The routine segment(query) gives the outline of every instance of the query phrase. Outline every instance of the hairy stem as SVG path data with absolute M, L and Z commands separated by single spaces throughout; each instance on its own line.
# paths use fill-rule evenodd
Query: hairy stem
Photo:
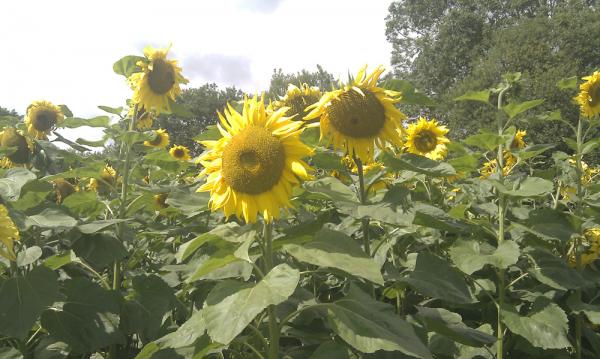
M 270 305 L 267 309 L 268 316 L 269 336 L 269 348 L 268 359 L 278 359 L 279 355 L 279 336 L 280 330 L 275 313 L 275 305 Z M 265 274 L 269 272 L 273 267 L 272 231 L 272 223 L 265 220 L 263 230 L 263 237 L 265 252 L 264 258 L 265 262 Z

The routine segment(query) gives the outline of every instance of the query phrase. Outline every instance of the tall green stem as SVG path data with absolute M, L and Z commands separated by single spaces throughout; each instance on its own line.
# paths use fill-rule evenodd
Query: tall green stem
M 354 156 L 354 161 L 356 165 L 359 179 L 359 195 L 360 203 L 364 206 L 367 202 L 367 194 L 365 189 L 364 174 L 364 170 L 362 162 L 358 157 Z M 362 221 L 363 241 L 365 253 L 369 256 L 371 256 L 370 244 L 369 233 L 369 218 L 363 218 Z
M 269 329 L 269 348 L 268 359 L 278 359 L 279 355 L 279 336 L 280 330 L 275 313 L 275 305 L 271 305 L 267 308 Z M 272 236 L 272 223 L 265 220 L 263 230 L 263 238 L 265 251 L 264 255 L 265 269 L 265 274 L 269 272 L 274 266 L 273 261 Z
M 576 211 L 576 215 L 581 218 L 583 211 L 583 192 L 582 179 L 583 175 L 582 152 L 582 147 L 584 139 L 582 135 L 582 123 L 581 118 L 579 118 L 576 135 L 577 148 L 576 157 L 577 196 Z M 575 321 L 575 339 L 576 359 L 582 359 L 582 328 L 583 320 L 581 314 L 576 314 Z M 580 233 L 576 240 L 575 249 L 576 267 L 578 271 L 582 271 L 581 254 L 580 248 L 581 246 L 581 241 L 584 234 Z M 578 288 L 575 293 L 578 301 L 581 301 L 582 293 L 580 288 Z
M 505 300 L 505 274 L 504 269 L 500 268 L 498 271 L 498 297 L 497 320 L 497 358 L 502 359 L 504 350 L 503 348 L 504 334 L 504 330 L 502 320 L 502 310 Z M 505 229 L 504 227 L 506 207 L 506 201 L 504 195 L 498 192 L 498 230 L 497 241 L 499 246 L 504 241 L 505 237 Z M 503 155 L 504 149 L 503 143 L 500 143 L 498 147 L 497 158 L 497 171 L 500 183 L 503 183 L 504 179 L 503 169 L 504 163 L 504 159 Z M 502 101 L 504 93 L 508 90 L 509 86 L 507 86 L 499 92 L 497 106 L 499 112 L 502 108 Z M 498 115 L 498 135 L 503 137 L 504 124 L 500 115 Z

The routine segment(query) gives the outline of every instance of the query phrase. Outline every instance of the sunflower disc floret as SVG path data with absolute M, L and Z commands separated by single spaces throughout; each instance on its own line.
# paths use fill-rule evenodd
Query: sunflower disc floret
M 299 140 L 302 122 L 294 121 L 284 115 L 289 108 L 282 108 L 271 113 L 266 112 L 263 98 L 255 97 L 251 99 L 246 98 L 241 115 L 228 104 L 223 114 L 219 113 L 220 122 L 219 129 L 223 137 L 216 141 L 204 141 L 200 142 L 209 150 L 199 159 L 204 168 L 202 174 L 207 176 L 207 182 L 198 190 L 211 192 L 210 206 L 212 211 L 222 209 L 227 217 L 235 215 L 249 223 L 255 223 L 260 212 L 267 221 L 280 217 L 280 210 L 291 207 L 290 199 L 293 187 L 299 185 L 300 181 L 311 177 L 308 173 L 309 166 L 301 159 L 311 154 L 311 149 Z
M 365 66 L 359 72 L 354 80 L 338 89 L 327 93 L 321 97 L 320 101 L 308 107 L 310 113 L 303 119 L 308 120 L 320 117 L 321 139 L 325 138 L 336 147 L 351 155 L 355 155 L 364 162 L 371 162 L 374 155 L 375 147 L 384 148 L 387 142 L 399 147 L 402 143 L 401 136 L 402 129 L 401 122 L 406 116 L 393 105 L 401 100 L 401 93 L 394 91 L 386 90 L 377 86 L 377 82 L 384 69 L 380 65 L 371 74 L 367 75 Z

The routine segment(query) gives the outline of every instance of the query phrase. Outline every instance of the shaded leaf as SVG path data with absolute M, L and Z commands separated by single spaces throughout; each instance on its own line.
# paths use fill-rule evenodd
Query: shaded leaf
M 502 242 L 490 253 L 486 253 L 481 251 L 479 242 L 472 240 L 457 240 L 449 250 L 449 253 L 455 265 L 465 273 L 469 275 L 481 269 L 486 265 L 491 265 L 496 268 L 505 269 L 509 266 L 515 264 L 519 258 L 520 252 L 518 244 L 513 241 L 507 240 Z

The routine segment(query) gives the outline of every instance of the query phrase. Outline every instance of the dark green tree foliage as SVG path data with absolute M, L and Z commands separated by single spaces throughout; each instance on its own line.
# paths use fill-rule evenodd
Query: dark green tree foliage
M 201 152 L 202 148 L 200 144 L 193 140 L 193 137 L 199 134 L 209 125 L 217 123 L 218 119 L 217 111 L 222 111 L 228 102 L 232 103 L 243 98 L 243 91 L 234 87 L 228 87 L 224 89 L 220 89 L 215 83 L 208 83 L 198 88 L 185 89 L 177 102 L 191 112 L 192 116 L 188 118 L 174 115 L 160 116 L 155 127 L 166 129 L 170 135 L 171 145 L 184 145 L 191 149 L 193 155 L 197 155 Z
M 267 93 L 267 97 L 273 100 L 277 99 L 281 96 L 284 96 L 287 90 L 288 84 L 293 84 L 297 86 L 303 83 L 305 83 L 311 86 L 317 86 L 323 91 L 331 90 L 334 82 L 334 76 L 330 73 L 326 71 L 319 65 L 317 65 L 317 71 L 313 72 L 304 69 L 296 73 L 284 73 L 281 68 L 274 70 L 272 75 L 269 89 Z
M 449 124 L 453 138 L 462 138 L 482 128 L 488 128 L 495 122 L 494 111 L 472 102 L 457 103 L 452 100 L 468 91 L 489 88 L 498 82 L 502 74 L 509 72 L 521 72 L 523 81 L 508 96 L 509 101 L 522 101 L 540 98 L 546 98 L 544 105 L 531 112 L 532 116 L 544 111 L 560 109 L 565 118 L 575 122 L 579 112 L 569 99 L 574 93 L 566 93 L 555 86 L 558 80 L 572 76 L 583 76 L 600 67 L 600 37 L 590 35 L 600 33 L 600 16 L 596 1 L 534 1 L 518 0 L 470 1 L 405 0 L 394 2 L 390 7 L 386 22 L 388 39 L 393 45 L 392 61 L 396 77 L 409 80 L 436 100 L 438 106 L 428 110 L 429 114 Z M 559 124 L 538 123 L 519 124 L 530 131 L 528 139 L 537 143 L 552 142 L 565 131 Z
M 18 116 L 18 113 L 13 109 L 14 110 L 10 110 L 1 106 L 0 107 L 0 116 Z

